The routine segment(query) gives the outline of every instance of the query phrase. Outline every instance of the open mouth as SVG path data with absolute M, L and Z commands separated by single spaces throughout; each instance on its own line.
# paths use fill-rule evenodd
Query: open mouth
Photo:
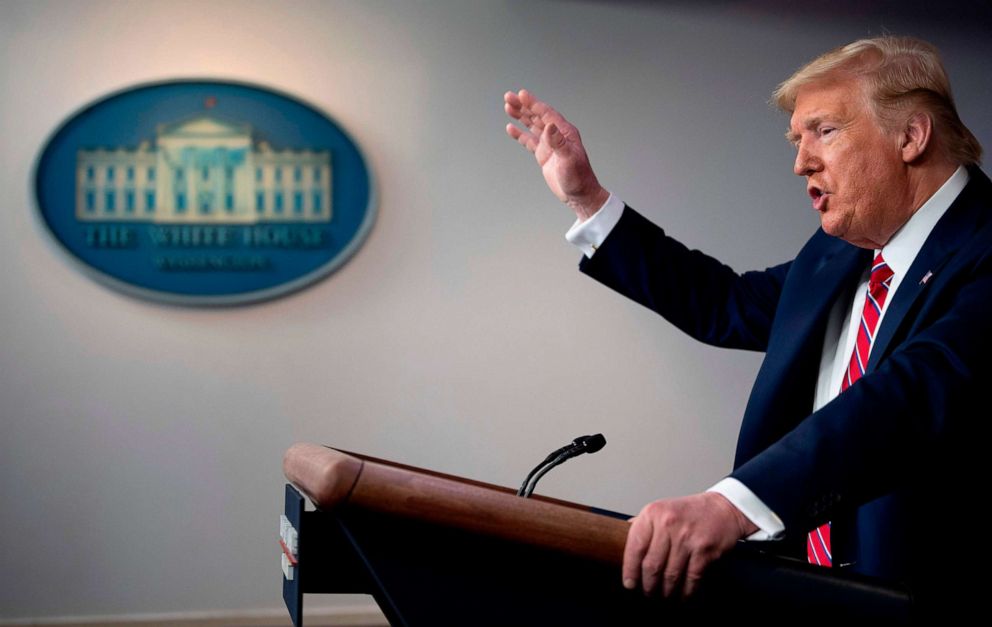
M 827 192 L 816 186 L 809 186 L 807 191 L 813 202 L 813 208 L 817 211 L 822 211 L 826 198 Z

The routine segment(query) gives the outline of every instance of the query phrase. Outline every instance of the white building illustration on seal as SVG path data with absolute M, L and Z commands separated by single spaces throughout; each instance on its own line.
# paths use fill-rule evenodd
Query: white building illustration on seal
M 274 149 L 265 141 L 253 142 L 250 125 L 231 123 L 203 113 L 188 120 L 158 126 L 154 144 L 144 140 L 138 147 L 122 147 L 82 149 L 77 152 L 76 175 L 76 218 L 83 221 L 142 221 L 164 223 L 248 224 L 262 222 L 327 222 L 331 220 L 331 160 L 329 151 Z

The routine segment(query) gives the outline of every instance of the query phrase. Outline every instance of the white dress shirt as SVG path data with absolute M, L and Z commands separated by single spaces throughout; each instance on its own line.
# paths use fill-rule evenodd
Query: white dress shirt
M 830 312 L 824 339 L 812 411 L 817 411 L 838 395 L 855 343 L 868 286 L 870 268 L 866 268 L 856 289 L 841 296 L 834 304 Z M 970 176 L 962 165 L 911 217 L 890 239 L 881 250 L 885 261 L 894 273 L 878 325 L 882 323 L 887 307 L 933 228 L 968 182 Z M 760 529 L 747 540 L 773 540 L 781 537 L 785 529 L 781 519 L 741 482 L 727 476 L 708 490 L 722 494 Z M 618 222 L 625 204 L 611 193 L 605 204 L 588 220 L 575 222 L 566 234 L 566 239 L 591 258 Z M 913 277 L 912 280 L 922 281 L 925 277 Z

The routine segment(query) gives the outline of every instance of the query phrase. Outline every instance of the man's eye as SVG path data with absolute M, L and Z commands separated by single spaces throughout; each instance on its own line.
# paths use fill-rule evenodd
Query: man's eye
M 836 129 L 832 127 L 825 127 L 820 129 L 820 135 L 823 136 L 828 135 L 834 132 Z

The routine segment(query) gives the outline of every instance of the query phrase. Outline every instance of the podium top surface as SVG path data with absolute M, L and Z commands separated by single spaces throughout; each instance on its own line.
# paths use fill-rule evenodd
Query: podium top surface
M 617 564 L 621 563 L 628 525 L 624 520 L 602 514 L 587 506 L 543 497 L 521 498 L 512 489 L 307 443 L 292 445 L 285 455 L 283 465 L 285 475 L 319 510 L 332 511 L 343 508 L 359 508 L 456 528 Z

